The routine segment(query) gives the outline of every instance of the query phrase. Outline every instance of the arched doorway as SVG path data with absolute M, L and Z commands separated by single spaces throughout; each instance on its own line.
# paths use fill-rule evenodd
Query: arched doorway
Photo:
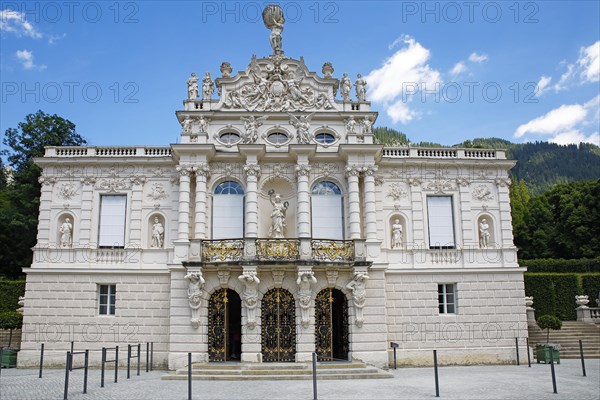
M 317 356 L 320 361 L 348 360 L 349 344 L 348 311 L 348 302 L 344 295 L 340 290 L 331 288 L 325 288 L 318 293 L 315 300 L 315 345 Z
M 296 330 L 295 301 L 290 292 L 284 289 L 279 288 L 275 288 L 268 291 L 263 297 L 261 302 L 262 322 L 262 354 L 264 362 L 294 362 L 296 350 Z
M 209 301 L 208 314 L 208 343 L 209 361 L 214 362 L 235 361 L 239 361 L 241 354 L 241 300 L 239 295 L 234 291 L 230 289 L 219 289 L 212 294 Z

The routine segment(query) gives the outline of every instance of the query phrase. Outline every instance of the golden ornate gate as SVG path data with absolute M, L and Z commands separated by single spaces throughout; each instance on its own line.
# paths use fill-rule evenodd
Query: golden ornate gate
M 261 303 L 262 319 L 262 353 L 264 362 L 291 362 L 295 361 L 296 346 L 296 329 L 295 302 L 291 293 L 284 289 L 275 288 L 268 291 L 263 297 Z
M 226 361 L 227 350 L 228 326 L 228 315 L 227 308 L 228 304 L 227 289 L 219 289 L 212 294 L 209 300 L 208 313 L 208 349 L 210 361 Z
M 241 351 L 241 301 L 239 295 L 234 291 L 230 289 L 219 289 L 212 294 L 209 300 L 208 313 L 208 345 L 209 361 L 216 362 L 239 360 Z
M 347 359 L 349 350 L 348 308 L 347 301 L 343 293 L 337 289 L 325 288 L 317 294 L 315 301 L 315 347 L 317 355 L 319 361 L 332 361 L 336 359 Z

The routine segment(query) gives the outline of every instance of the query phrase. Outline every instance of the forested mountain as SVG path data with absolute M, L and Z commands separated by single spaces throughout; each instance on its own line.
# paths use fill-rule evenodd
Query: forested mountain
M 557 185 L 580 180 L 591 180 L 600 178 L 600 147 L 585 142 L 578 145 L 561 145 L 545 142 L 525 143 L 517 144 L 500 138 L 478 138 L 457 144 L 455 147 L 507 149 L 507 158 L 517 160 L 517 164 L 511 171 L 512 177 L 517 181 L 524 181 L 531 195 L 541 194 Z M 439 144 L 427 142 L 411 143 L 404 134 L 389 128 L 374 128 L 374 134 L 377 142 L 387 145 L 404 145 L 409 144 L 413 146 L 439 147 Z

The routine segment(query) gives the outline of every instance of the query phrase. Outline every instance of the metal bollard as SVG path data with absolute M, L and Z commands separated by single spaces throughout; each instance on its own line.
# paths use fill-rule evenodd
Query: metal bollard
M 105 373 L 106 353 L 106 348 L 104 347 L 102 347 L 101 362 L 101 386 L 99 387 L 103 388 L 104 386 Z
M 519 348 L 518 339 L 516 336 L 515 340 L 516 352 L 516 358 L 517 366 L 521 365 L 520 364 L 519 353 Z
M 84 382 L 83 393 L 86 394 L 87 392 L 88 371 L 89 359 L 89 350 L 86 349 L 85 351 L 84 368 Z
M 40 357 L 40 361 L 39 374 L 39 378 L 42 378 L 43 369 L 44 351 L 44 343 L 41 344 Z
M 137 348 L 137 376 L 141 375 L 140 374 L 140 364 L 141 348 L 141 344 L 138 343 Z
M 438 370 L 437 351 L 438 350 L 433 350 L 434 364 L 434 372 L 435 380 L 436 396 L 434 397 L 439 397 L 439 387 Z
M 582 372 L 584 377 L 586 377 L 586 371 L 585 367 L 584 354 L 583 349 L 582 340 L 579 340 L 580 355 L 582 368 Z
M 149 371 L 149 342 L 147 342 L 146 345 L 146 371 L 144 372 L 148 373 Z
M 317 355 L 314 351 L 312 354 L 312 363 L 313 371 L 312 375 L 313 379 L 313 400 L 317 400 L 318 397 L 317 392 Z
M 397 352 L 398 344 L 394 342 L 390 342 L 391 346 L 393 349 L 394 368 L 395 369 L 397 369 Z
M 72 357 L 70 352 L 67 352 L 66 358 L 65 373 L 64 394 L 63 400 L 67 400 L 68 396 L 69 380 L 69 374 L 71 366 L 71 357 Z
M 114 382 L 117 383 L 118 379 L 118 369 L 119 363 L 118 359 L 119 353 L 119 346 L 116 346 L 115 351 L 115 373 Z
M 131 345 L 128 344 L 127 364 L 127 379 L 130 379 L 130 369 L 131 351 Z
M 557 392 L 557 389 L 555 373 L 554 362 L 553 354 L 553 350 L 554 349 L 550 348 L 550 360 L 551 372 L 553 387 L 553 391 L 556 395 Z
M 74 345 L 74 341 L 71 341 L 71 348 L 70 352 L 71 356 L 70 365 L 70 371 L 72 371 L 73 365 L 73 361 Z
M 153 348 L 154 343 L 152 341 L 151 344 L 151 348 L 150 365 L 150 371 L 154 370 L 153 369 Z
M 188 400 L 192 400 L 192 352 L 188 353 Z
M 531 358 L 530 353 L 529 340 L 527 336 L 526 340 L 527 350 L 528 366 L 530 369 L 531 365 Z

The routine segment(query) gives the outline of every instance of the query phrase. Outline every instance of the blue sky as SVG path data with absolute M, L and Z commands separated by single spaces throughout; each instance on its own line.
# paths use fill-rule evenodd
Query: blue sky
M 332 61 L 338 79 L 344 71 L 354 79 L 359 72 L 367 78 L 367 97 L 380 114 L 376 126 L 387 126 L 405 132 L 412 141 L 431 141 L 449 145 L 477 137 L 498 137 L 517 142 L 547 140 L 563 143 L 589 141 L 599 145 L 600 41 L 600 6 L 598 1 L 457 1 L 445 2 L 427 1 L 313 1 L 305 2 L 279 2 L 287 15 L 282 45 L 288 57 L 304 57 L 309 68 L 320 73 L 324 61 Z M 78 131 L 93 145 L 165 145 L 176 142 L 181 129 L 175 117 L 186 95 L 186 81 L 192 71 L 201 76 L 207 71 L 218 78 L 220 62 L 229 61 L 235 72 L 246 68 L 253 53 L 260 57 L 270 55 L 269 34 L 259 15 L 265 2 L 178 1 L 37 2 L 0 2 L 0 129 L 2 133 L 39 109 L 62 116 L 76 123 Z

